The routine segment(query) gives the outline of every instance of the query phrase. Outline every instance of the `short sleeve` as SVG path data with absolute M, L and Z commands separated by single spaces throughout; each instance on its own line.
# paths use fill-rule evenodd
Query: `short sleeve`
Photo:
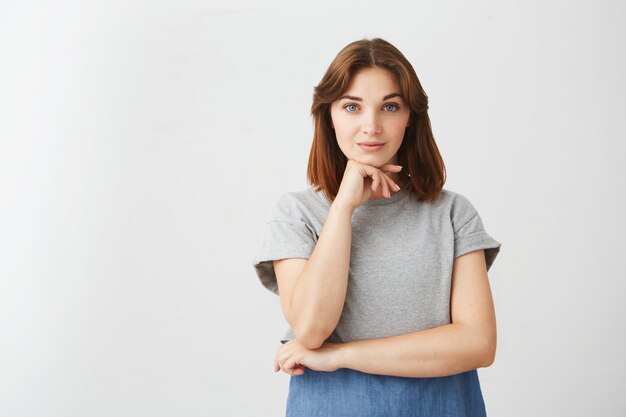
M 272 261 L 287 258 L 301 258 L 308 259 L 313 251 L 316 241 L 315 233 L 312 227 L 299 215 L 297 205 L 288 195 L 284 195 L 278 200 L 266 225 L 261 247 L 253 261 L 255 271 L 262 285 L 270 291 L 278 295 L 278 289 L 276 277 Z
M 484 249 L 487 272 L 495 260 L 500 251 L 501 243 L 497 241 L 486 232 L 481 218 L 474 206 L 466 197 L 458 194 L 453 206 L 452 215 L 452 220 L 454 232 L 454 258 L 477 250 Z

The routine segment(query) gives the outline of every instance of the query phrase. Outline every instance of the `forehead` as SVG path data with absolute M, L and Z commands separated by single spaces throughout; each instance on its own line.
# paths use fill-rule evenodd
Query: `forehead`
M 368 96 L 371 98 L 381 98 L 392 93 L 401 93 L 396 77 L 388 70 L 379 67 L 369 67 L 358 70 L 352 77 L 348 86 L 341 96 L 347 95 L 363 97 Z

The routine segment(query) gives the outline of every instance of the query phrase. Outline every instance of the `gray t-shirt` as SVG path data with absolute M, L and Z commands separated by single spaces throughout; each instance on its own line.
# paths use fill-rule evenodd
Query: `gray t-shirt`
M 444 188 L 436 200 L 428 202 L 419 201 L 404 188 L 388 199 L 368 200 L 354 210 L 352 217 L 352 241 L 346 301 L 338 324 L 327 341 L 340 343 L 355 340 L 387 337 L 436 327 L 451 323 L 450 308 L 451 275 L 454 258 L 479 249 L 485 249 L 486 266 L 488 271 L 500 250 L 501 244 L 488 235 L 476 210 L 467 198 Z M 331 204 L 322 193 L 310 188 L 281 195 L 273 209 L 267 223 L 262 246 L 252 262 L 261 284 L 273 293 L 279 294 L 272 260 L 287 258 L 309 258 L 321 232 Z M 281 342 L 295 338 L 292 329 L 288 328 Z

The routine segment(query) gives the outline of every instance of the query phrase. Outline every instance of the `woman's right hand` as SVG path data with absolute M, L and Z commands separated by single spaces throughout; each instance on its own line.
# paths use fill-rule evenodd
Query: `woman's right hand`
M 333 203 L 346 204 L 354 209 L 358 207 L 364 202 L 368 200 L 372 193 L 382 186 L 383 196 L 390 197 L 392 187 L 396 192 L 400 189 L 395 182 L 386 174 L 389 172 L 400 172 L 402 167 L 398 165 L 388 164 L 378 168 L 349 159 L 336 197 Z

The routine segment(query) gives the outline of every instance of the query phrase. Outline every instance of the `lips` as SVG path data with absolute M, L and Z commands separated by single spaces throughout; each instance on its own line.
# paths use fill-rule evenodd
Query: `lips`
M 358 143 L 358 145 L 362 150 L 369 151 L 376 151 L 380 149 L 384 146 L 384 143 L 377 142 L 371 143 L 373 142 L 365 142 L 361 143 Z

